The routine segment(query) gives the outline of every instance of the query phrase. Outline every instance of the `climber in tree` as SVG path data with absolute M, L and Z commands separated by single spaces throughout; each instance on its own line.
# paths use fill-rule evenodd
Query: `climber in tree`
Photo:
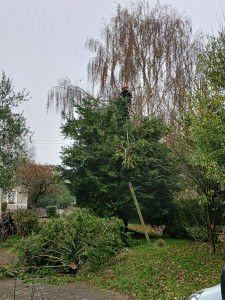
M 128 90 L 128 86 L 127 85 L 123 85 L 122 88 L 122 92 L 120 93 L 120 97 L 124 98 L 128 98 L 126 99 L 128 104 L 131 104 L 131 100 L 132 96 L 131 92 Z
M 125 120 L 129 118 L 129 113 L 131 102 L 132 95 L 130 91 L 129 92 L 128 87 L 127 85 L 123 85 L 122 88 L 122 92 L 121 92 L 119 97 L 118 98 L 118 104 L 121 110 L 124 121 Z

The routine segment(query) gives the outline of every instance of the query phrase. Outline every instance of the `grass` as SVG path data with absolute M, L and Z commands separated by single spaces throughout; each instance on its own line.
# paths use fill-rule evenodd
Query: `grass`
M 225 263 L 225 243 L 221 243 L 217 245 L 217 253 L 213 256 L 209 254 L 209 248 L 207 243 L 197 243 L 190 241 L 173 239 L 150 233 L 151 246 L 148 246 L 144 236 L 140 233 L 134 245 L 127 251 L 122 252 L 110 261 L 106 267 L 95 273 L 92 273 L 87 270 L 80 270 L 77 274 L 77 280 L 84 280 L 96 284 L 100 287 L 117 291 L 128 295 L 136 299 L 162 299 L 166 300 L 185 299 L 193 292 L 215 285 L 219 283 L 222 268 Z M 18 240 L 17 236 L 1 244 L 0 250 L 15 251 L 15 244 Z M 50 283 L 65 283 L 74 281 L 74 277 L 70 279 L 67 275 L 64 279 L 58 278 L 58 282 L 55 282 L 56 278 L 48 274 Z M 159 238 L 164 240 L 165 243 L 160 242 L 161 246 L 157 246 Z
M 5 241 L 0 241 L 0 251 L 2 251 L 10 253 L 15 253 L 15 255 L 18 249 L 17 248 L 17 244 L 21 239 L 21 237 L 16 235 L 14 235 L 12 236 Z
M 167 245 L 160 247 L 155 244 L 158 239 L 152 238 L 150 247 L 145 240 L 139 240 L 136 246 L 132 248 L 132 252 L 122 253 L 112 260 L 107 267 L 96 273 L 89 273 L 82 271 L 79 273 L 80 279 L 85 279 L 90 282 L 98 285 L 103 288 L 110 289 L 132 296 L 137 299 L 165 299 L 163 300 L 187 299 L 190 294 L 198 290 L 215 285 L 219 283 L 221 271 L 225 260 L 225 245 L 221 244 L 217 246 L 217 254 L 212 257 L 209 253 L 209 249 L 207 243 L 196 243 L 185 240 L 178 240 L 167 238 L 162 238 Z

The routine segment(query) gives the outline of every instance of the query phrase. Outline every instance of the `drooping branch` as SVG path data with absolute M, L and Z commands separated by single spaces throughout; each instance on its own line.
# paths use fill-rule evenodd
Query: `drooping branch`
M 85 90 L 78 86 L 73 85 L 68 77 L 63 77 L 65 78 L 60 78 L 58 81 L 58 85 L 51 88 L 48 93 L 47 107 L 47 111 L 55 110 L 58 113 L 62 114 L 62 116 L 65 116 L 69 118 L 73 118 L 74 114 L 73 102 L 74 103 L 81 104 L 82 100 L 84 97 L 88 97 L 92 98 L 94 96 L 92 96 L 87 92 Z

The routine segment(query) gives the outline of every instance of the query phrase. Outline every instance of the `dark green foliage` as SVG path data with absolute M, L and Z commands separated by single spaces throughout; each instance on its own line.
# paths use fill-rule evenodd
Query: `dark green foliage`
M 46 209 L 47 216 L 48 218 L 52 218 L 57 216 L 57 206 L 47 206 Z
M 119 116 L 118 121 L 118 125 L 121 126 L 125 125 L 126 123 L 126 121 L 129 117 L 129 115 L 131 111 L 131 98 L 127 96 L 128 97 L 119 97 L 115 103 L 119 113 L 118 116 Z
M 24 241 L 20 248 L 20 260 L 32 269 L 51 266 L 61 271 L 68 272 L 74 272 L 78 269 L 84 266 L 92 270 L 96 270 L 107 262 L 109 258 L 113 256 L 126 245 L 127 236 L 124 232 L 124 226 L 122 221 L 116 218 L 104 219 L 91 215 L 88 210 L 76 209 L 70 214 L 60 218 L 53 218 L 48 220 L 42 227 L 38 235 L 34 234 Z
M 168 129 L 160 118 L 141 117 L 131 112 L 128 120 L 124 120 L 121 111 L 116 102 L 111 102 L 105 107 L 99 99 L 84 99 L 81 105 L 75 105 L 77 117 L 73 119 L 68 119 L 62 129 L 63 134 L 73 141 L 72 145 L 63 149 L 62 156 L 64 168 L 62 172 L 65 178 L 71 183 L 70 187 L 77 200 L 77 205 L 81 207 L 89 207 L 100 216 L 109 216 L 116 215 L 123 219 L 126 223 L 130 220 L 137 219 L 137 213 L 128 186 L 128 182 L 132 182 L 137 197 L 145 220 L 149 223 L 154 224 L 164 223 L 171 208 L 171 202 L 176 184 L 176 178 L 178 173 L 173 164 L 169 150 L 162 138 L 167 134 Z
M 182 223 L 180 218 L 179 215 L 176 218 L 173 214 L 172 218 L 168 218 L 168 220 L 165 228 L 163 232 L 163 234 L 167 235 L 174 238 L 187 238 L 189 237 L 188 233 L 186 229 Z
M 15 171 L 21 164 L 27 155 L 25 148 L 25 145 L 28 139 L 30 133 L 28 128 L 26 126 L 26 121 L 23 114 L 16 113 L 12 110 L 16 107 L 21 103 L 28 100 L 27 98 L 27 94 L 23 91 L 19 93 L 15 93 L 12 81 L 8 78 L 4 72 L 2 72 L 2 76 L 0 80 L 0 154 L 1 158 L 0 179 L 0 189 L 7 193 L 11 189 L 14 183 L 15 179 Z
M 188 217 L 187 214 L 185 214 L 183 205 L 179 203 L 174 203 L 174 206 L 172 211 L 170 214 L 166 223 L 165 229 L 163 230 L 163 234 L 167 235 L 174 238 L 188 238 L 188 233 L 185 228 L 185 222 Z
M 6 212 L 7 208 L 7 202 L 3 201 L 2 204 L 1 208 L 2 212 Z
M 72 205 L 75 201 L 74 197 L 73 197 L 65 186 L 64 184 L 56 184 L 55 186 L 55 190 L 49 194 L 38 200 L 37 206 L 40 207 L 44 208 L 47 206 L 57 206 L 57 208 L 62 209 L 66 208 Z
M 17 230 L 17 234 L 25 237 L 30 235 L 33 231 L 36 232 L 38 232 L 40 228 L 38 217 L 36 216 L 35 212 L 27 210 L 18 210 L 14 212 L 12 218 L 13 218 L 13 222 L 15 225 Z
M 178 198 L 175 198 L 173 202 L 174 208 L 169 216 L 166 226 L 163 232 L 165 234 L 175 238 L 187 238 L 191 239 L 195 241 L 208 241 L 206 222 L 207 208 L 201 201 L 201 199 L 195 192 L 195 196 L 190 196 L 194 191 L 187 191 L 186 194 L 183 191 Z M 217 228 L 224 224 L 223 213 L 223 209 L 217 209 L 214 213 L 216 221 L 216 230 L 215 235 L 218 236 L 218 232 Z
M 204 219 L 205 215 L 204 208 L 200 203 L 199 197 L 193 197 L 189 196 L 189 198 L 183 191 L 180 196 L 174 199 L 173 204 L 173 210 L 169 216 L 163 233 L 171 237 L 176 238 L 187 238 L 196 239 L 191 234 L 192 228 L 203 228 L 204 224 Z

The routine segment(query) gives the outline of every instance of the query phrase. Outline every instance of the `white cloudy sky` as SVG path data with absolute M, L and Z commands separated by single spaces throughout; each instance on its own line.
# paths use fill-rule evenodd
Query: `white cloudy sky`
M 91 54 L 84 49 L 84 44 L 88 36 L 98 38 L 101 29 L 114 13 L 118 2 L 123 6 L 129 2 L 121 0 L 116 1 L 110 0 L 0 0 L 0 71 L 4 70 L 9 77 L 13 79 L 15 90 L 19 91 L 24 88 L 31 93 L 31 100 L 22 107 L 29 126 L 34 133 L 34 142 L 36 150 L 36 161 L 43 164 L 60 164 L 60 148 L 65 142 L 60 134 L 60 117 L 53 114 L 46 114 L 47 91 L 56 84 L 59 77 L 66 75 L 75 83 L 86 89 L 86 67 Z M 161 0 L 160 4 L 169 4 L 176 8 L 179 12 L 183 12 L 192 19 L 193 27 L 195 31 L 199 30 L 209 34 L 216 33 L 218 28 L 218 20 L 222 18 L 222 12 L 225 12 L 225 0 Z M 149 0 L 150 4 L 154 5 L 156 0 Z

